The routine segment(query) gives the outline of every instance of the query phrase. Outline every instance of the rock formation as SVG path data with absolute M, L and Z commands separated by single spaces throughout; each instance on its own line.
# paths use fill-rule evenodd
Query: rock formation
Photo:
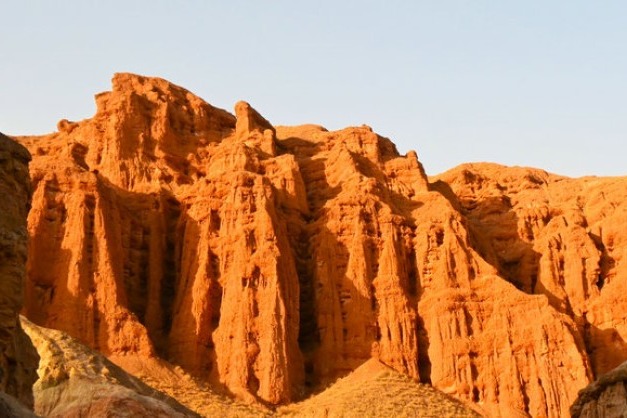
M 457 168 L 438 177 L 440 186 L 455 194 L 454 198 L 468 221 L 469 227 L 483 257 L 496 267 L 501 276 L 525 293 L 545 295 L 553 309 L 572 318 L 585 344 L 594 375 L 599 376 L 627 360 L 627 238 L 623 226 L 627 216 L 627 178 L 591 178 L 572 179 L 553 175 L 537 169 L 511 168 L 489 164 L 469 164 Z
M 30 204 L 31 191 L 28 170 L 30 156 L 27 150 L 4 135 L 0 134 L 0 343 L 0 391 L 16 398 L 23 404 L 31 408 L 33 402 L 31 386 L 36 379 L 37 358 L 34 349 L 20 327 L 18 314 L 22 306 L 26 273 L 26 261 L 28 236 L 26 224 L 26 217 Z M 12 405 L 11 401 L 7 400 L 2 408 Z
M 392 142 L 364 126 L 330 132 L 320 126 L 274 127 L 246 102 L 235 105 L 235 116 L 164 80 L 117 73 L 111 92 L 96 95 L 97 111 L 93 118 L 79 122 L 60 121 L 56 134 L 17 138 L 34 154 L 31 171 L 34 194 L 28 225 L 32 241 L 29 252 L 25 313 L 35 324 L 61 329 L 133 373 L 165 359 L 203 381 L 248 400 L 277 404 L 289 403 L 353 371 L 373 357 L 400 372 L 477 406 L 493 416 L 565 417 L 579 390 L 597 375 L 624 360 L 626 279 L 622 265 L 627 239 L 619 224 L 625 213 L 625 179 L 566 179 L 539 171 L 482 165 L 461 167 L 429 180 L 414 151 L 400 156 Z
M 573 405 L 570 410 L 572 418 L 599 418 L 622 417 L 627 416 L 627 361 L 613 370 L 603 375 L 591 384 L 579 392 L 579 396 Z
M 39 415 L 49 418 L 57 418 L 116 416 L 155 417 L 171 418 L 198 417 L 198 415 L 180 405 L 174 400 L 146 385 L 138 379 L 129 375 L 101 355 L 82 345 L 60 331 L 41 328 L 22 318 L 22 325 L 34 344 L 40 356 L 38 379 L 34 386 L 35 412 Z

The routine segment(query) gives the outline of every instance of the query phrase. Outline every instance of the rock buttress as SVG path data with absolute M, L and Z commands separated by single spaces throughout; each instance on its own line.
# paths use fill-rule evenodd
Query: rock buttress
M 30 206 L 31 190 L 28 168 L 30 157 L 28 150 L 0 133 L 0 197 L 0 260 L 0 390 L 16 398 L 25 405 L 32 409 L 33 403 L 32 385 L 37 378 L 36 373 L 38 358 L 30 341 L 20 326 L 18 314 L 22 308 L 26 275 L 26 263 L 28 240 L 26 225 L 26 218 Z

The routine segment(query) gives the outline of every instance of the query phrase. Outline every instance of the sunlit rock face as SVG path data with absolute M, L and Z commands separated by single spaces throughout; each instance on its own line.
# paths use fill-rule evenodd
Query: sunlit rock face
M 275 127 L 248 104 L 239 101 L 233 115 L 164 80 L 117 73 L 112 91 L 96 95 L 97 111 L 93 118 L 79 122 L 60 121 L 58 132 L 46 136 L 17 138 L 32 154 L 33 207 L 28 219 L 30 237 L 25 313 L 35 324 L 61 329 L 131 371 L 141 364 L 165 360 L 238 396 L 274 404 L 287 403 L 350 372 L 373 357 L 404 374 L 433 384 L 436 388 L 482 407 L 489 415 L 565 416 L 578 393 L 594 376 L 626 360 L 625 339 L 627 319 L 624 259 L 627 240 L 620 223 L 625 217 L 626 179 L 567 179 L 539 171 L 480 164 L 460 167 L 429 180 L 415 152 L 400 156 L 393 143 L 365 126 L 330 132 L 317 125 Z

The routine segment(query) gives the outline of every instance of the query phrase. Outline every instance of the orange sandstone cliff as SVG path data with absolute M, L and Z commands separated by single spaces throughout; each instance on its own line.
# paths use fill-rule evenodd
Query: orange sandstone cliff
M 460 167 L 429 180 L 415 152 L 400 156 L 393 143 L 365 126 L 330 132 L 319 126 L 275 127 L 244 101 L 235 105 L 235 116 L 164 80 L 117 73 L 112 91 L 96 95 L 97 111 L 93 118 L 79 122 L 60 121 L 56 134 L 17 138 L 32 154 L 33 207 L 27 220 L 30 236 L 25 315 L 36 324 L 65 331 L 135 374 L 151 364 L 173 364 L 199 379 L 242 398 L 278 405 L 292 402 L 354 370 L 373 357 L 397 371 L 480 407 L 490 416 L 565 417 L 579 390 L 599 374 L 627 360 L 625 345 L 627 320 L 625 255 L 627 238 L 620 225 L 625 218 L 627 179 L 569 179 L 534 170 L 481 164 Z
M 454 193 L 461 212 L 465 214 L 481 255 L 497 268 L 501 276 L 525 293 L 545 295 L 553 309 L 572 318 L 583 340 L 595 376 L 605 373 L 627 360 L 627 237 L 624 226 L 627 221 L 627 179 L 590 177 L 574 179 L 553 175 L 537 169 L 509 168 L 491 164 L 468 164 L 442 174 L 437 182 L 446 194 Z

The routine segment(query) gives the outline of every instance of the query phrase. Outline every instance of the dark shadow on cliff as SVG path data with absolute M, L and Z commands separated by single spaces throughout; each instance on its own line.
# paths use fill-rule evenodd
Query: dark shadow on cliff
M 278 141 L 278 153 L 288 153 L 294 155 L 306 190 L 308 210 L 305 214 L 295 210 L 279 209 L 286 222 L 293 257 L 295 261 L 298 276 L 300 293 L 299 302 L 300 325 L 299 330 L 299 346 L 303 356 L 305 377 L 303 395 L 309 395 L 313 389 L 319 382 L 315 368 L 315 355 L 321 343 L 318 322 L 317 296 L 318 291 L 315 285 L 315 266 L 313 237 L 317 233 L 316 229 L 321 209 L 327 201 L 335 197 L 340 192 L 339 188 L 332 189 L 326 179 L 324 172 L 326 159 L 314 157 L 320 152 L 322 144 L 295 137 L 291 137 Z M 292 200 L 298 199 L 294 195 Z
M 534 250 L 532 244 L 534 237 L 530 228 L 519 230 L 519 220 L 513 209 L 508 197 L 504 195 L 475 200 L 470 199 L 460 200 L 448 184 L 440 180 L 430 184 L 431 190 L 438 192 L 448 199 L 453 207 L 463 215 L 469 232 L 473 249 L 497 270 L 498 274 L 522 291 L 529 294 L 541 294 L 547 297 L 550 305 L 559 312 L 567 315 L 574 320 L 576 327 L 570 331 L 583 344 L 578 347 L 589 356 L 593 373 L 596 378 L 627 360 L 627 344 L 615 329 L 601 329 L 592 325 L 585 316 L 575 315 L 568 299 L 555 295 L 538 282 L 539 262 L 542 254 Z M 615 265 L 615 261 L 608 252 L 599 236 L 588 233 L 600 252 L 599 275 L 596 285 L 598 289 L 602 289 Z M 525 241 L 520 237 L 519 233 L 527 233 Z
M 305 384 L 303 396 L 307 396 L 323 389 L 325 385 L 350 372 L 370 358 L 371 342 L 365 343 L 367 347 L 351 345 L 347 339 L 349 335 L 346 322 L 349 315 L 355 315 L 350 310 L 351 305 L 362 306 L 371 306 L 375 303 L 360 292 L 346 276 L 349 254 L 348 248 L 338 240 L 334 233 L 327 226 L 327 203 L 337 197 L 341 191 L 341 186 L 330 187 L 325 174 L 326 158 L 316 157 L 324 144 L 297 138 L 288 138 L 280 141 L 280 149 L 288 151 L 295 156 L 306 188 L 309 213 L 301 214 L 300 225 L 295 222 L 288 225 L 299 276 L 300 294 L 300 331 L 299 342 L 304 359 L 305 369 Z M 360 358 L 350 358 L 348 350 L 363 351 L 368 353 Z M 326 326 L 320 324 L 321 314 L 321 303 L 324 303 L 324 311 L 332 310 L 325 318 Z M 330 344 L 334 344 L 335 350 L 321 354 L 321 350 L 328 350 Z M 363 244 L 372 250 L 376 250 L 376 245 L 369 243 Z M 372 342 L 376 340 L 377 332 L 372 331 Z M 374 277 L 369 277 L 365 279 L 371 283 Z M 373 254 L 374 259 L 378 259 L 378 254 Z
M 301 291 L 301 330 L 300 341 L 305 360 L 306 379 L 305 395 L 310 395 L 325 389 L 328 384 L 350 373 L 372 357 L 373 348 L 381 338 L 381 331 L 378 324 L 379 306 L 373 283 L 378 271 L 380 231 L 376 232 L 373 227 L 375 214 L 357 210 L 358 216 L 364 216 L 359 222 L 350 221 L 351 225 L 344 231 L 338 231 L 336 226 L 331 227 L 329 212 L 338 206 L 353 204 L 344 198 L 336 203 L 332 203 L 342 191 L 342 185 L 331 187 L 325 175 L 326 158 L 318 156 L 324 144 L 297 138 L 288 138 L 281 141 L 280 148 L 293 154 L 296 158 L 306 187 L 309 212 L 302 217 L 303 225 L 296 226 L 291 236 L 300 236 L 299 241 L 293 244 L 298 262 Z M 385 174 L 377 164 L 355 153 L 351 153 L 361 174 L 377 181 L 378 186 L 369 192 L 389 206 L 393 214 L 404 217 L 406 226 L 413 234 L 415 223 L 411 216 L 411 211 L 423 205 L 394 191 L 388 187 Z M 337 236 L 350 236 L 356 233 L 355 224 L 360 230 L 366 266 L 364 279 L 370 288 L 366 295 L 348 277 L 350 250 L 342 241 Z M 418 290 L 415 254 L 412 249 L 407 249 L 406 254 L 411 267 L 407 277 L 402 279 L 407 298 L 412 306 L 417 305 Z M 426 354 L 427 349 L 421 346 Z
M 508 197 L 504 195 L 498 196 L 491 196 L 484 199 L 459 199 L 450 186 L 444 182 L 439 180 L 430 184 L 430 190 L 438 192 L 447 199 L 453 208 L 462 214 L 472 247 L 481 257 L 495 268 L 499 275 L 523 292 L 530 294 L 536 293 L 536 286 L 538 275 L 538 264 L 541 254 L 535 251 L 531 242 L 533 236 L 526 237 L 528 241 L 521 238 L 519 234 L 519 220 Z
M 607 247 L 603 241 L 602 237 L 598 235 L 591 232 L 588 232 L 589 237 L 591 238 L 600 254 L 600 261 L 599 265 L 600 269 L 598 279 L 596 285 L 600 291 L 606 283 L 611 279 L 612 273 L 616 266 L 616 259 L 612 257 Z
M 111 261 L 121 258 L 122 264 L 121 269 L 117 270 L 118 276 L 114 278 L 125 289 L 122 301 L 126 301 L 127 305 L 122 307 L 129 309 L 146 328 L 159 355 L 166 357 L 165 349 L 167 336 L 170 330 L 177 278 L 180 270 L 180 248 L 177 248 L 178 234 L 177 228 L 180 223 L 181 213 L 180 204 L 171 193 L 163 189 L 156 193 L 142 193 L 127 191 L 116 186 L 103 177 L 98 175 L 100 198 L 109 200 L 113 207 L 108 208 L 118 214 L 120 224 L 113 227 L 119 242 L 113 242 L 106 247 L 117 254 L 108 254 Z M 159 265 L 154 265 L 155 261 L 151 259 L 151 251 L 160 250 Z M 161 248 L 151 248 L 151 242 L 155 235 L 163 235 L 158 238 Z M 148 317 L 150 311 L 160 311 L 160 320 L 155 321 Z M 111 223 L 114 219 L 104 220 Z M 151 268 L 157 270 L 151 273 Z M 156 294 L 154 289 L 159 290 Z
M 194 354 L 184 358 L 184 362 L 179 362 L 181 356 L 172 358 L 170 335 L 173 317 L 182 312 L 175 312 L 176 302 L 181 296 L 180 286 L 191 292 L 192 283 L 181 283 L 181 255 L 185 228 L 194 231 L 199 231 L 198 223 L 187 215 L 180 202 L 167 190 L 150 193 L 131 192 L 118 187 L 96 172 L 97 179 L 94 188 L 86 191 L 83 200 L 84 213 L 81 221 L 73 220 L 64 203 L 54 206 L 55 195 L 63 192 L 56 183 L 51 186 L 48 212 L 35 227 L 35 236 L 51 236 L 56 238 L 45 243 L 44 251 L 35 251 L 34 258 L 50 266 L 28 276 L 26 316 L 38 325 L 64 331 L 82 343 L 107 355 L 137 355 L 142 358 L 139 334 L 120 339 L 110 321 L 129 321 L 145 328 L 160 365 L 173 371 L 176 365 L 195 377 L 211 384 L 212 391 L 233 397 L 232 393 L 220 382 L 216 372 L 214 347 L 211 335 L 219 323 L 219 302 L 212 305 L 213 310 L 209 322 L 197 325 L 208 335 L 208 339 L 189 334 L 187 349 Z M 111 264 L 112 274 L 108 279 L 116 284 L 116 301 L 108 300 L 110 306 L 102 306 L 102 294 L 114 290 L 98 288 L 105 285 L 95 277 L 100 274 L 99 259 Z M 70 224 L 83 230 L 70 232 L 83 236 L 80 248 L 63 248 L 63 239 Z M 221 299 L 221 288 L 217 280 L 220 271 L 211 275 L 216 285 L 211 288 L 213 301 Z M 81 262 L 72 273 L 70 263 L 76 253 L 81 253 Z M 100 237 L 95 235 L 95 224 L 97 216 L 103 223 Z M 70 280 L 79 280 L 74 284 L 70 285 Z M 211 267 L 219 269 L 215 262 Z
M 582 335 L 590 362 L 594 380 L 597 379 L 602 375 L 610 371 L 621 364 L 627 361 L 627 343 L 615 329 L 610 328 L 602 329 L 590 323 L 585 316 L 577 316 L 574 321 L 579 325 L 578 328 L 582 330 Z

